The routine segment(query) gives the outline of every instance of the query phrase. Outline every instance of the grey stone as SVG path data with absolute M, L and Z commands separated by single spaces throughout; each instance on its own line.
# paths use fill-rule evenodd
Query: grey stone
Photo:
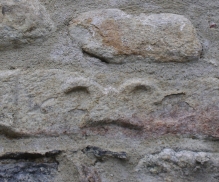
M 219 165 L 218 160 L 218 154 L 216 154 L 205 152 L 196 152 L 184 150 L 176 152 L 172 149 L 167 148 L 157 154 L 152 154 L 148 155 L 141 159 L 135 170 L 136 172 L 145 171 L 151 175 L 162 175 L 168 177 L 172 180 L 183 181 L 193 181 L 194 179 L 198 180 L 199 179 L 209 181 L 216 181 L 214 174 L 218 169 Z
M 55 29 L 54 24 L 51 19 L 44 6 L 42 6 L 38 0 L 21 0 L 17 1 L 11 0 L 2 0 L 0 3 L 0 11 L 1 9 L 0 18 L 0 48 L 4 48 L 8 46 L 17 46 L 20 44 L 31 43 L 37 39 L 42 40 L 50 33 Z

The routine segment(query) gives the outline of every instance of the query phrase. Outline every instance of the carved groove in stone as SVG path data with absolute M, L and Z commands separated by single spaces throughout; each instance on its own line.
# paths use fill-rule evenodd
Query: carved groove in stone
M 105 118 L 104 120 L 94 120 L 85 117 L 83 121 L 81 122 L 80 127 L 81 128 L 95 127 L 107 125 L 114 125 L 126 128 L 137 130 L 143 130 L 144 128 L 143 122 L 138 119 L 134 118 L 126 118 L 128 119 L 122 118 L 113 120 L 109 118 Z
M 119 92 L 122 93 L 129 93 L 134 91 L 135 90 L 139 90 L 137 89 L 144 90 L 146 92 L 151 93 L 155 90 L 159 88 L 156 88 L 151 82 L 146 80 L 147 79 L 132 79 L 130 80 L 129 80 L 122 84 L 119 88 Z
M 113 93 L 117 93 L 121 94 L 133 92 L 135 90 L 141 89 L 146 91 L 146 92 L 150 93 L 154 90 L 158 89 L 155 85 L 148 81 L 144 79 L 133 79 L 129 80 L 124 83 L 117 89 L 113 87 L 103 87 L 97 83 L 86 78 L 80 77 L 82 78 L 78 78 L 68 79 L 62 86 L 62 91 L 66 94 L 67 94 L 75 90 L 82 88 L 86 89 L 89 93 L 99 93 L 106 94 Z
M 103 89 L 98 83 L 91 81 L 88 79 L 81 77 L 82 78 L 77 78 L 69 79 L 64 83 L 62 87 L 62 91 L 66 94 L 67 94 L 75 90 L 79 89 L 83 88 L 81 89 L 86 89 L 89 93 L 102 92 L 103 90 Z

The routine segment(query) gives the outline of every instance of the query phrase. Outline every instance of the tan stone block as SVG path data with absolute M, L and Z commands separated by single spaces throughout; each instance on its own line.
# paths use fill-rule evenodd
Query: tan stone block
M 70 34 L 74 40 L 78 42 L 84 52 L 90 55 L 98 58 L 105 62 L 114 63 L 121 63 L 125 61 L 126 57 L 131 56 L 138 56 L 156 61 L 165 62 L 175 61 L 176 62 L 183 62 L 191 60 L 198 60 L 202 49 L 201 43 L 198 39 L 195 29 L 192 24 L 188 19 L 181 15 L 165 13 L 148 15 L 144 14 L 137 16 L 130 15 L 118 9 L 106 9 L 102 10 L 99 10 L 83 13 L 71 21 L 69 29 Z M 132 61 L 135 61 L 133 57 Z

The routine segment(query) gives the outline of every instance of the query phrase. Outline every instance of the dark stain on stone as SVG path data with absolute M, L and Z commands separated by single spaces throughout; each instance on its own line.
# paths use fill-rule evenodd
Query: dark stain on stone
M 27 134 L 21 133 L 20 133 L 15 130 L 9 126 L 1 125 L 0 123 L 0 135 L 3 135 L 7 137 L 8 138 L 16 138 L 25 137 L 26 135 Z M 4 118 L 5 116 L 4 114 L 0 117 Z
M 46 152 L 45 154 L 35 153 L 30 153 L 26 152 L 22 153 L 22 152 L 11 153 L 7 153 L 1 156 L 0 155 L 0 160 L 7 159 L 11 159 L 18 160 L 22 159 L 27 160 L 32 160 L 46 157 L 47 158 L 53 158 L 61 153 L 61 151 L 59 150 L 54 150 L 52 151 Z
M 3 6 L 2 9 L 2 13 L 4 16 L 7 12 L 11 12 L 12 10 L 12 8 L 8 6 Z
M 56 159 L 56 156 L 60 154 L 62 152 L 59 150 L 55 150 L 47 152 L 45 154 L 37 153 L 19 152 L 11 153 L 7 153 L 1 156 L 0 157 L 0 182 L 6 181 L 9 182 L 25 181 L 32 182 L 40 182 L 38 181 L 49 182 L 54 181 L 54 178 L 57 173 L 59 163 Z
M 8 182 L 33 182 L 38 182 L 42 181 L 45 182 L 49 182 L 54 181 L 54 178 L 56 174 L 58 168 L 58 164 L 54 163 L 44 163 L 24 162 L 20 162 L 18 163 L 0 164 L 0 181 L 3 182 L 7 181 Z
M 95 157 L 100 158 L 107 157 L 111 157 L 121 159 L 127 159 L 127 153 L 123 151 L 121 152 L 115 152 L 107 150 L 105 150 L 95 146 L 92 146 L 88 145 L 87 147 L 82 150 L 82 152 L 87 153 L 93 153 Z
M 216 179 L 219 180 L 219 175 L 217 175 L 213 177 Z

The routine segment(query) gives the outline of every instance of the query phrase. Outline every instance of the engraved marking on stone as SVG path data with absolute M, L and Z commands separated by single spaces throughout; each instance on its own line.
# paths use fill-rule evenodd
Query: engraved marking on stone
M 75 90 L 82 88 L 86 89 L 90 94 L 93 93 L 98 92 L 96 93 L 101 92 L 103 92 L 103 87 L 102 87 L 97 83 L 89 80 L 89 79 L 84 78 L 80 77 L 82 78 L 76 78 L 68 79 L 62 86 L 62 91 L 66 94 L 67 94 Z
M 76 78 L 70 79 L 65 82 L 62 87 L 62 91 L 66 94 L 67 94 L 79 88 L 84 88 L 91 94 L 95 94 L 99 96 L 103 95 L 101 96 L 112 94 L 122 94 L 127 95 L 133 92 L 135 95 L 134 91 L 139 90 L 143 91 L 149 94 L 152 94 L 154 90 L 158 89 L 155 85 L 151 83 L 151 82 L 144 79 L 132 79 L 127 81 L 118 88 L 119 89 L 110 86 L 105 88 L 101 86 L 97 83 L 88 79 L 84 78 L 80 77 L 82 78 Z M 143 130 L 143 124 L 141 120 L 137 118 L 123 118 L 123 117 L 116 119 L 112 119 L 108 117 L 107 117 L 103 120 L 95 120 L 91 118 L 89 114 L 87 114 L 82 120 L 80 124 L 81 129 L 82 128 L 87 127 L 93 127 L 97 126 L 110 124 L 128 128 L 131 129 Z
M 117 89 L 113 87 L 109 86 L 110 87 L 103 87 L 97 83 L 88 79 L 84 78 L 73 78 L 75 79 L 70 79 L 66 81 L 67 82 L 62 85 L 62 91 L 66 94 L 67 94 L 73 91 L 78 88 L 83 88 L 87 89 L 89 93 L 92 93 L 99 92 L 103 94 L 116 93 L 123 93 L 127 92 L 129 93 L 137 89 L 145 90 L 146 91 L 150 93 L 157 88 L 148 81 L 144 79 L 136 79 L 128 80 Z
M 145 79 L 131 79 L 133 80 L 129 80 L 125 82 L 125 83 L 120 86 L 119 91 L 120 93 L 129 92 L 129 93 L 139 89 L 144 90 L 147 92 L 151 93 L 153 89 L 154 90 L 155 90 L 155 86 L 151 83 Z
M 179 92 L 174 92 L 176 93 L 172 92 L 174 93 L 169 93 L 163 96 L 163 98 L 159 101 L 154 103 L 154 104 L 158 105 L 162 103 L 163 101 L 176 97 L 181 97 L 186 95 L 186 93 L 181 91 Z
M 80 125 L 81 128 L 92 127 L 107 125 L 116 125 L 118 126 L 127 128 L 137 130 L 141 130 L 145 127 L 144 126 L 142 122 L 142 121 L 137 118 L 130 118 L 124 119 L 126 118 L 121 118 L 113 120 L 108 118 L 106 118 L 103 120 L 93 120 L 88 117 L 90 116 L 88 116 L 84 118 Z

